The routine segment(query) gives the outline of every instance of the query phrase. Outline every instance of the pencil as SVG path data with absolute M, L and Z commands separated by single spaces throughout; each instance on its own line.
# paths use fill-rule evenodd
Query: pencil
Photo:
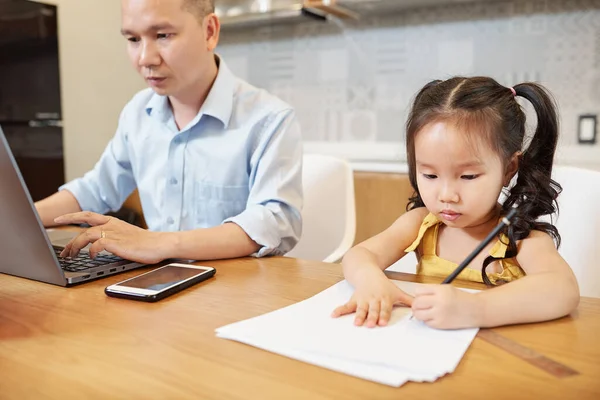
M 501 221 L 480 244 L 476 247 L 474 251 L 465 258 L 460 264 L 449 276 L 445 278 L 442 284 L 447 284 L 451 283 L 488 244 L 493 240 L 504 227 L 510 225 L 512 218 L 517 214 L 517 208 L 512 208 L 507 214 L 507 215 L 503 217 Z M 413 316 L 411 312 L 409 319 L 412 320 Z
M 489 234 L 475 249 L 472 253 L 467 256 L 461 263 L 449 276 L 445 278 L 442 284 L 448 284 L 452 282 L 471 262 L 498 234 L 504 227 L 510 225 L 511 219 L 515 216 L 517 212 L 517 208 L 512 208 L 507 214 L 507 215 L 503 217 L 501 221 Z

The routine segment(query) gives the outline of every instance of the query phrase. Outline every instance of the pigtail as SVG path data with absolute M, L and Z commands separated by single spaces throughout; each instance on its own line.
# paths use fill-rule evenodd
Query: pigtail
M 526 238 L 533 229 L 543 231 L 552 236 L 557 246 L 560 246 L 560 236 L 557 229 L 553 224 L 538 221 L 539 217 L 555 213 L 558 207 L 556 200 L 562 189 L 560 185 L 551 178 L 553 162 L 558 139 L 558 119 L 556 110 L 557 106 L 549 93 L 540 85 L 533 83 L 526 83 L 515 86 L 516 95 L 526 99 L 532 104 L 537 115 L 537 127 L 529 145 L 520 158 L 516 185 L 510 189 L 510 193 L 503 205 L 503 210 L 505 214 L 514 206 L 518 206 L 519 211 L 511 226 L 512 235 L 508 237 L 512 241 L 516 241 Z
M 515 241 L 509 239 L 509 243 L 507 243 L 507 249 L 504 257 L 500 258 L 495 257 L 490 255 L 484 259 L 482 267 L 482 277 L 483 283 L 489 286 L 494 286 L 494 285 L 489 278 L 486 272 L 488 265 L 495 261 L 506 259 L 510 259 L 516 257 L 518 250 Z M 512 229 L 512 223 L 508 228 L 509 232 L 506 233 L 507 237 L 514 234 L 509 230 Z M 506 283 L 505 281 L 501 281 L 497 280 L 495 283 L 496 285 Z M 498 240 L 502 240 L 501 236 Z
M 554 155 L 558 140 L 558 124 L 557 107 L 551 95 L 540 85 L 533 83 L 524 83 L 514 87 L 516 96 L 520 96 L 526 99 L 532 104 L 537 116 L 537 127 L 529 145 L 520 158 L 517 179 L 502 207 L 505 215 L 514 206 L 518 206 L 518 212 L 503 233 L 508 237 L 507 251 L 503 259 L 515 258 L 517 254 L 516 242 L 526 238 L 533 229 L 545 232 L 551 236 L 555 242 L 557 247 L 560 246 L 560 235 L 557 228 L 551 223 L 537 221 L 541 216 L 554 214 L 558 209 L 556 200 L 562 189 L 560 185 L 551 178 Z M 482 280 L 488 285 L 492 285 L 486 273 L 487 265 L 500 259 L 489 256 L 484 261 L 482 268 Z M 524 126 L 524 121 L 518 123 Z

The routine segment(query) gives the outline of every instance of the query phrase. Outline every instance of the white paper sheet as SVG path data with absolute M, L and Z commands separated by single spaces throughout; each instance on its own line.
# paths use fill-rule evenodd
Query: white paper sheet
M 295 359 L 358 377 L 393 386 L 399 386 L 408 380 L 431 382 L 444 375 L 453 372 L 479 329 L 455 330 L 451 331 L 433 329 L 414 319 L 410 319 L 410 308 L 395 307 L 389 326 L 375 328 L 357 327 L 353 324 L 354 316 L 350 315 L 338 318 L 331 318 L 331 312 L 350 298 L 353 289 L 347 282 L 343 281 L 306 300 L 261 316 L 228 325 L 217 329 L 217 335 L 222 338 L 234 340 Z M 410 294 L 418 284 L 406 282 L 393 281 L 397 285 Z

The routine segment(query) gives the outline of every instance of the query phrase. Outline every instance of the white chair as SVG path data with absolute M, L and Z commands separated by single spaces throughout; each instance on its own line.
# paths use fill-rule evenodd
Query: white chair
M 355 199 L 352 167 L 348 163 L 341 159 L 329 156 L 313 154 L 305 154 L 303 160 L 303 174 L 304 204 L 302 213 L 303 219 L 303 227 L 302 236 L 299 242 L 293 250 L 285 256 L 328 262 L 338 262 L 351 247 L 355 238 L 356 222 Z
M 553 170 L 553 178 L 564 188 L 558 199 L 559 211 L 558 218 L 555 214 L 552 219 L 561 236 L 561 244 L 559 252 L 572 268 L 578 281 L 581 295 L 589 297 L 600 297 L 600 172 L 567 166 L 555 166 Z M 416 273 L 416 258 L 413 253 L 409 253 L 402 259 L 391 266 L 389 270 L 412 273 Z M 546 217 L 542 220 L 549 221 L 551 217 Z
M 600 297 L 600 172 L 596 171 L 566 166 L 556 166 L 553 170 L 553 178 L 562 186 L 563 191 L 558 198 L 559 211 L 558 218 L 553 217 L 554 223 L 558 230 L 562 240 L 559 252 L 572 268 L 577 278 L 582 296 L 595 297 Z

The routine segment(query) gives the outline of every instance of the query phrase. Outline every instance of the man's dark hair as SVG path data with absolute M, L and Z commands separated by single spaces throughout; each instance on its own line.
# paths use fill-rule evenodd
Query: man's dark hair
M 215 8 L 214 6 L 215 0 L 183 0 L 183 9 L 190 12 L 199 18 L 203 18 L 207 15 L 214 12 Z

